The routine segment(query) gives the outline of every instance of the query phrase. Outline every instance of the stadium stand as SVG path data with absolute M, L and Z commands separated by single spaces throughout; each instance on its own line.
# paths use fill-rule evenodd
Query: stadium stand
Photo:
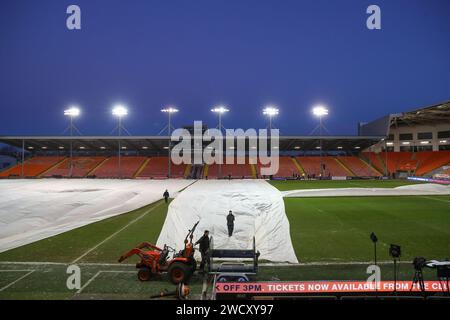
M 421 176 L 425 174 L 442 166 L 446 165 L 450 163 L 450 151 L 441 151 L 437 152 L 429 151 L 425 151 L 416 153 L 418 163 L 418 167 L 416 171 L 416 176 Z
M 389 174 L 400 172 L 408 172 L 412 175 L 422 176 L 446 165 L 450 165 L 450 150 L 441 151 L 399 152 L 378 153 L 366 152 L 360 154 L 361 158 L 354 156 L 323 156 L 323 162 L 325 166 L 324 177 L 336 176 L 380 177 L 384 172 L 386 162 Z M 72 177 L 79 178 L 87 177 L 110 178 L 147 178 L 162 179 L 168 177 L 168 158 L 163 156 L 154 157 L 134 156 L 123 156 L 121 162 L 121 175 L 119 172 L 117 156 L 108 158 L 101 156 L 74 156 L 73 161 Z M 24 177 L 32 178 L 41 177 L 70 177 L 70 161 L 69 157 L 53 156 L 35 156 L 25 161 L 23 168 Z M 281 156 L 279 160 L 279 172 L 273 176 L 277 178 L 290 178 L 300 176 L 320 177 L 320 156 L 301 156 L 297 157 Z M 261 172 L 262 164 L 251 165 L 246 158 L 246 164 L 222 164 L 222 177 L 249 178 L 263 177 Z M 219 164 L 200 166 L 199 175 L 195 178 L 205 178 L 214 179 L 219 177 Z M 172 178 L 188 178 L 193 167 L 189 165 L 172 165 L 171 170 Z M 22 173 L 22 164 L 17 165 L 0 172 L 0 178 L 20 177 Z
M 322 160 L 325 167 L 324 172 L 324 176 L 352 176 L 353 174 L 336 160 L 334 157 L 324 156 Z M 304 157 L 296 157 L 297 160 L 305 171 L 306 175 L 312 176 L 316 176 L 316 177 L 320 176 L 320 157 L 310 157 L 306 156 Z
M 387 165 L 389 175 L 399 171 L 408 171 L 413 173 L 418 176 L 422 176 L 440 167 L 450 163 L 450 151 L 430 151 L 408 152 L 387 152 L 389 153 L 381 152 L 379 154 L 372 152 L 366 152 L 361 155 L 367 159 L 379 172 L 384 172 L 384 164 L 380 164 L 383 160 Z
M 248 163 L 248 159 L 245 159 L 245 164 L 237 164 L 237 159 L 235 159 L 233 164 L 225 164 L 227 163 L 222 164 L 222 177 L 226 177 L 230 176 L 233 178 L 254 178 L 254 176 L 251 165 Z M 219 166 L 217 163 L 212 165 L 207 165 L 203 173 L 204 178 L 210 178 L 214 179 L 219 177 Z
M 293 177 L 296 175 L 300 175 L 300 177 L 303 173 L 303 172 L 302 168 L 296 163 L 295 158 L 283 156 L 282 155 L 279 159 L 279 168 L 278 173 L 274 175 L 274 177 L 281 178 L 286 178 Z M 258 177 L 262 177 L 261 168 L 265 166 L 260 163 L 256 164 Z
M 71 177 L 80 178 L 86 177 L 89 173 L 106 159 L 106 157 L 94 157 L 73 157 L 72 162 L 72 173 Z M 66 159 L 68 160 L 62 162 L 55 167 L 47 171 L 42 177 L 70 177 L 70 158 Z
M 23 176 L 27 178 L 34 178 L 46 173 L 46 171 L 52 168 L 57 165 L 61 162 L 65 162 L 67 160 L 65 157 L 53 156 L 36 156 L 24 162 L 23 169 Z M 20 177 L 22 174 L 22 166 L 23 165 L 19 164 L 11 168 L 0 173 L 0 177 Z
M 381 158 L 380 153 L 370 152 L 362 152 L 360 156 L 367 161 L 367 163 L 373 167 L 380 172 L 384 173 L 385 171 L 385 163 L 383 159 Z
M 387 152 L 389 153 L 381 152 L 381 158 L 386 159 L 387 163 L 388 171 L 392 173 L 399 171 L 413 171 L 417 169 L 418 164 L 416 160 L 412 158 L 413 152 Z
M 137 172 L 146 159 L 146 157 L 132 156 L 121 156 L 121 165 L 119 171 L 119 159 L 116 155 L 115 157 L 110 157 L 94 170 L 89 173 L 87 177 L 110 178 L 134 178 Z
M 341 156 L 336 158 L 343 163 L 355 176 L 362 177 L 377 177 L 381 176 L 380 172 L 379 172 L 372 167 L 361 159 L 357 157 L 353 156 Z
M 136 177 L 141 178 L 154 178 L 156 179 L 167 178 L 168 174 L 168 157 L 150 157 L 144 165 L 144 167 L 137 173 Z M 172 164 L 171 169 L 171 178 L 181 178 L 186 177 L 188 169 L 189 169 L 187 165 L 176 165 Z

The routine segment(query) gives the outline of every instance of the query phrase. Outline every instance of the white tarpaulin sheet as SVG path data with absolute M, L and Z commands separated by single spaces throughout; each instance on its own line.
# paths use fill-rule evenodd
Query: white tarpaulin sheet
M 76 179 L 69 180 L 55 179 L 44 179 L 40 180 L 0 180 L 0 252 L 4 251 L 55 235 L 107 218 L 137 209 L 161 199 L 166 188 L 172 196 L 193 182 L 186 180 L 124 180 Z
M 182 249 L 184 239 L 189 229 L 193 226 L 195 222 L 200 221 L 194 236 L 194 241 L 198 240 L 205 230 L 209 230 L 213 240 L 215 249 L 251 249 L 254 235 L 256 240 L 256 249 L 261 253 L 260 259 L 278 262 L 286 262 L 297 263 L 290 236 L 289 223 L 285 213 L 284 203 L 281 192 L 263 180 L 201 180 L 195 183 L 182 192 L 170 205 L 166 219 L 157 243 L 160 247 L 166 244 L 178 249 Z M 229 210 L 233 211 L 235 218 L 234 234 L 229 238 L 226 217 Z
M 414 185 L 409 185 L 392 188 L 341 188 L 319 189 L 307 189 L 284 191 L 282 193 L 284 197 L 332 197 L 363 196 L 392 196 L 435 195 L 450 195 L 450 186 L 435 184 L 412 184 Z

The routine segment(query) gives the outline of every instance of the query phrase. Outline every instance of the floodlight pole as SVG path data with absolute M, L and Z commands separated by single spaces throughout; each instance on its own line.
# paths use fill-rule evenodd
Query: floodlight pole
M 320 139 L 319 137 L 320 151 L 320 177 L 322 180 L 323 176 L 323 153 L 322 148 L 323 150 L 322 135 L 322 117 L 320 114 L 319 119 L 319 131 Z
M 218 106 L 210 110 L 213 112 L 218 114 L 218 128 L 220 132 L 219 148 L 218 149 L 220 157 L 218 165 L 219 165 L 219 172 L 218 177 L 222 179 L 222 166 L 224 159 L 223 141 L 222 128 L 223 128 L 222 121 L 222 114 L 227 112 L 229 111 L 226 107 L 222 106 Z M 216 153 L 217 155 L 217 151 L 216 149 Z
M 25 153 L 25 140 L 22 140 L 22 155 L 21 172 L 21 177 L 24 178 L 24 161 L 25 155 L 24 157 Z
M 387 178 L 389 177 L 388 162 L 388 157 L 387 142 L 385 138 L 385 173 Z
M 219 143 L 219 148 L 220 152 L 219 154 L 221 158 L 219 162 L 219 179 L 222 178 L 222 171 L 223 153 L 223 136 L 221 135 Z M 222 115 L 222 112 L 218 112 L 219 120 L 219 129 L 222 134 L 222 123 L 221 119 Z
M 167 146 L 168 154 L 168 178 L 171 178 L 171 134 L 172 130 L 171 119 L 171 113 L 179 112 L 178 111 L 178 109 L 171 107 L 167 107 L 169 108 L 162 109 L 161 112 L 168 113 L 168 124 L 167 128 L 168 132 L 168 148 Z M 160 131 L 163 132 L 165 128 L 164 128 Z
M 69 177 L 72 177 L 73 171 L 73 139 L 74 129 L 80 133 L 76 127 L 74 125 L 74 117 L 78 116 L 80 113 L 79 109 L 75 107 L 71 107 L 68 109 L 64 110 L 64 115 L 68 116 L 69 118 L 69 126 L 70 127 L 64 130 L 64 134 L 68 129 L 70 137 L 69 142 L 70 147 L 69 154 Z
M 73 117 L 74 116 L 70 115 L 70 162 L 69 177 L 72 177 L 73 169 Z
M 168 115 L 168 177 L 170 180 L 171 176 L 171 113 L 169 110 Z
M 119 176 L 120 180 L 122 178 L 121 161 L 121 129 L 122 125 L 121 121 L 121 117 L 119 114 L 118 119 L 118 132 L 119 136 L 118 143 L 118 162 L 119 172 Z

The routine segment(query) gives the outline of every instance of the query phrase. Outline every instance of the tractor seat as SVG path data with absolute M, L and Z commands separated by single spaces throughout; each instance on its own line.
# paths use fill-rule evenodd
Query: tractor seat
M 165 264 L 165 263 L 167 260 L 169 252 L 169 250 L 165 248 L 166 249 L 163 249 L 160 256 L 159 263 L 161 265 Z

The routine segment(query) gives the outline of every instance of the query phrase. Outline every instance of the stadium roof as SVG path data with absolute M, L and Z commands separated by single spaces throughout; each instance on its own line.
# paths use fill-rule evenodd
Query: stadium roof
M 154 152 L 167 152 L 168 140 L 169 136 L 78 136 L 74 137 L 66 136 L 0 136 L 0 142 L 19 148 L 25 143 L 26 149 L 55 151 L 63 149 L 68 151 L 71 141 L 74 149 L 81 149 L 86 151 L 111 150 L 117 150 L 118 147 L 117 142 L 120 138 L 121 144 L 124 149 L 137 151 L 140 150 L 146 150 Z M 362 150 L 382 140 L 385 136 L 281 136 L 279 143 L 279 151 L 309 150 L 315 150 L 320 144 L 320 139 L 322 142 L 323 150 Z M 203 142 L 206 145 L 210 142 Z
M 450 101 L 442 103 L 423 108 L 397 114 L 391 114 L 390 125 L 395 127 L 404 126 L 425 125 L 443 123 L 450 123 Z
M 383 135 L 388 136 L 390 128 L 395 128 L 399 127 L 425 125 L 450 124 L 450 101 L 445 102 L 422 108 L 400 113 L 390 114 L 375 120 L 368 123 L 360 123 L 358 129 L 359 134 L 364 135 Z
M 65 150 L 69 150 L 71 141 L 74 149 L 81 149 L 86 151 L 111 150 L 118 150 L 117 141 L 121 140 L 121 147 L 128 150 L 146 150 L 154 152 L 167 152 L 168 136 L 77 136 L 75 137 L 63 136 L 0 136 L 0 142 L 22 149 L 23 142 L 27 150 L 46 150 L 50 151 Z M 315 150 L 320 144 L 321 139 L 323 150 L 357 150 L 366 148 L 378 142 L 385 137 L 382 136 L 284 136 L 280 138 L 279 151 L 307 150 Z M 203 142 L 204 146 L 210 142 Z

